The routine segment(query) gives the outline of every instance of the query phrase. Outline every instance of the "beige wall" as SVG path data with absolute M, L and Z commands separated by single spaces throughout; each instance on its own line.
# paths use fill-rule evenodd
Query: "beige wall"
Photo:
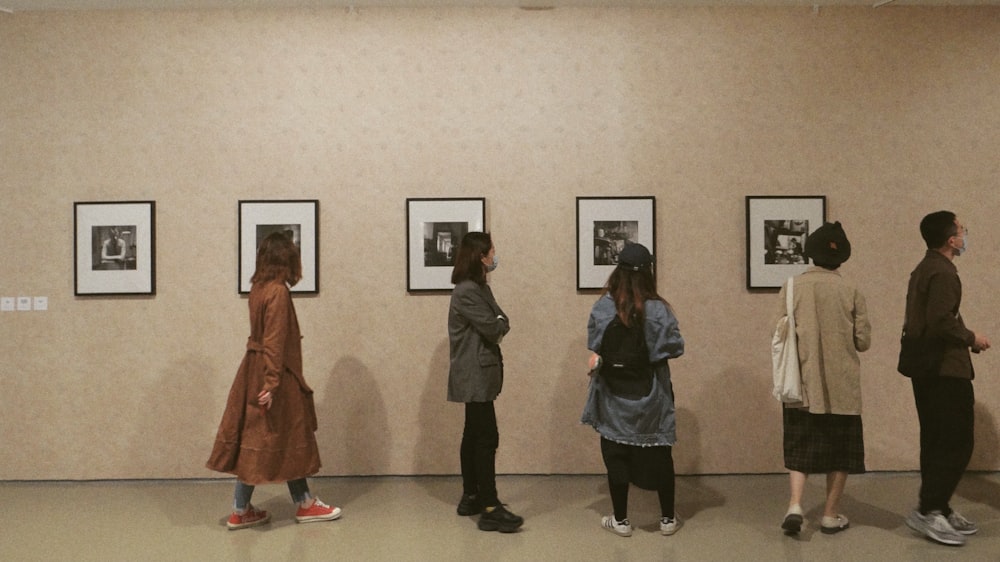
M 307 378 L 317 391 L 323 474 L 457 474 L 462 407 L 445 402 L 447 295 L 406 294 L 405 198 L 483 196 L 502 264 L 490 281 L 514 328 L 504 344 L 508 370 L 505 389 L 497 404 L 502 436 L 497 468 L 506 473 L 600 473 L 596 433 L 577 423 L 585 391 L 585 323 L 594 295 L 575 291 L 575 196 L 656 195 L 659 286 L 677 310 L 688 353 L 672 363 L 679 408 L 678 469 L 684 473 L 746 473 L 782 471 L 779 406 L 769 397 L 769 322 L 777 295 L 745 289 L 745 195 L 826 194 L 829 219 L 844 221 L 855 255 L 842 269 L 869 297 L 875 344 L 863 357 L 867 465 L 874 470 L 912 470 L 917 463 L 915 415 L 907 381 L 893 371 L 907 274 L 924 252 L 916 226 L 923 213 L 949 207 L 971 227 L 970 253 L 960 259 L 966 323 L 1000 341 L 996 310 L 1000 128 L 1000 10 L 993 8 L 890 9 L 561 9 L 539 12 L 504 9 L 382 9 L 268 12 L 0 14 L 0 229 L 6 241 L 0 259 L 0 295 L 48 296 L 48 312 L 0 312 L 0 479 L 212 477 L 203 467 L 247 333 L 246 300 L 236 294 L 237 200 L 313 198 L 321 200 L 321 293 L 295 300 L 303 330 Z M 77 298 L 73 296 L 73 201 L 156 200 L 157 295 L 147 298 Z M 977 469 L 1000 469 L 998 351 L 977 356 Z

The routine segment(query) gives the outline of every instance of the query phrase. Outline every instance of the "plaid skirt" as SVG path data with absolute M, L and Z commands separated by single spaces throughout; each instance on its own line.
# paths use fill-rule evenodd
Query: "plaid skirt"
M 814 474 L 841 471 L 851 474 L 865 473 L 863 433 L 861 415 L 812 414 L 805 410 L 793 408 L 783 408 L 784 446 L 784 462 L 787 469 L 808 474 Z

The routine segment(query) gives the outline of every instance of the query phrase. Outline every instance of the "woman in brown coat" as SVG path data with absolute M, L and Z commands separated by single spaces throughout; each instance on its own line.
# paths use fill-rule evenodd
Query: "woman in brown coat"
M 310 495 L 306 477 L 315 474 L 321 465 L 315 435 L 317 424 L 312 390 L 303 379 L 302 370 L 301 336 L 289 288 L 301 279 L 301 263 L 298 251 L 291 239 L 281 233 L 273 233 L 262 242 L 258 250 L 249 301 L 251 331 L 244 358 L 233 382 L 211 456 L 206 466 L 213 470 L 237 475 L 233 512 L 226 525 L 232 530 L 268 523 L 270 514 L 251 505 L 250 500 L 256 484 L 286 482 L 293 499 L 298 505 L 297 522 L 325 521 L 339 518 L 342 509 L 327 505 Z

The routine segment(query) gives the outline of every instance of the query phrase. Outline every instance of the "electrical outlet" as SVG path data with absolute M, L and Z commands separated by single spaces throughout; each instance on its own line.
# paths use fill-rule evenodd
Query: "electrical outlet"
M 31 297 L 19 296 L 17 299 L 17 311 L 31 311 L 32 301 Z

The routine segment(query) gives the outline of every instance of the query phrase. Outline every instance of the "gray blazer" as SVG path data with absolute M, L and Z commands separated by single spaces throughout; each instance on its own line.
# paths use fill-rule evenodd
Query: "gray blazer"
M 450 346 L 450 366 L 447 400 L 454 402 L 487 402 L 495 400 L 501 390 L 503 381 L 503 361 L 499 344 L 503 337 L 510 329 L 508 318 L 498 305 L 488 285 L 480 285 L 471 280 L 465 280 L 456 285 L 452 293 L 449 310 L 448 327 Z

